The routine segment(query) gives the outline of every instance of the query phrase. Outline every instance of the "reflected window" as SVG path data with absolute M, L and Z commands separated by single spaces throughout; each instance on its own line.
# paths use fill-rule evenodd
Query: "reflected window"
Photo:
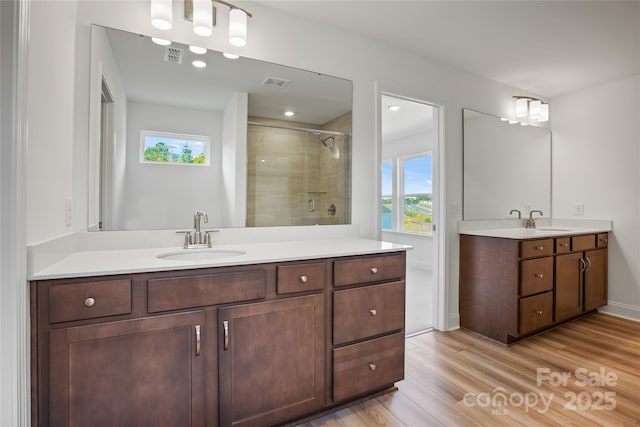
M 210 162 L 209 153 L 210 138 L 207 136 L 180 134 L 148 131 L 141 131 L 140 142 L 141 147 L 140 154 L 140 162 L 147 163 L 175 164 L 208 166 Z
M 393 164 L 391 160 L 381 162 L 382 169 L 381 173 L 382 181 L 382 230 L 391 231 L 393 230 Z

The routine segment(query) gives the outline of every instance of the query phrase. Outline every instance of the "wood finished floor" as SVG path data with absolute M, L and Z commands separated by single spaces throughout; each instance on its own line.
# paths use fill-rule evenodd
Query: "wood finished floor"
M 332 426 L 362 427 L 383 426 L 593 426 L 640 426 L 640 323 L 601 314 L 593 314 L 508 347 L 494 343 L 462 330 L 444 333 L 435 331 L 407 339 L 405 380 L 396 384 L 399 390 L 300 425 L 305 427 Z M 537 386 L 538 368 L 547 369 L 552 378 L 570 372 L 566 385 L 555 385 L 546 380 Z M 581 377 L 599 374 L 602 370 L 618 377 L 615 385 L 612 378 L 602 379 L 602 385 L 580 385 Z M 529 398 L 530 408 L 521 402 Z M 508 397 L 505 404 L 499 395 Z M 550 403 L 546 408 L 543 400 Z

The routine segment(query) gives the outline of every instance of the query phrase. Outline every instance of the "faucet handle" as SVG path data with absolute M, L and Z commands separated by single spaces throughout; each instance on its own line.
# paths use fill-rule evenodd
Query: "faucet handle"
M 192 244 L 192 240 L 191 231 L 189 230 L 179 230 L 175 232 L 177 233 L 175 234 L 180 234 L 184 233 L 185 234 L 184 243 L 184 247 L 185 249 L 189 247 L 188 246 Z
M 213 229 L 205 229 L 204 232 L 203 244 L 209 245 L 207 246 L 209 247 L 213 246 L 212 245 L 211 233 L 215 233 L 219 232 L 219 230 Z

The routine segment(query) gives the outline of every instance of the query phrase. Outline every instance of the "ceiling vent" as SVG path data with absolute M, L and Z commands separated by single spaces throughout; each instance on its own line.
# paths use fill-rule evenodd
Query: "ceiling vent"
M 165 48 L 164 61 L 167 62 L 178 64 L 182 64 L 182 62 L 184 50 L 179 48 L 169 46 Z
M 290 82 L 290 80 L 285 79 L 281 78 L 271 77 L 266 77 L 262 83 L 262 85 L 279 88 L 281 89 L 287 86 Z

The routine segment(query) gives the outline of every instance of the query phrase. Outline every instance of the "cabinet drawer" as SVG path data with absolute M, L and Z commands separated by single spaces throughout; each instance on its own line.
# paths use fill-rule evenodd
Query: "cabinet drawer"
M 356 344 L 333 350 L 333 395 L 334 401 L 339 401 L 389 385 L 404 378 L 404 336 L 401 332 L 393 335 Z
M 527 240 L 521 242 L 520 251 L 520 258 L 530 258 L 535 257 L 548 256 L 553 254 L 553 239 L 544 239 L 542 240 Z
M 553 323 L 553 292 L 547 292 L 542 294 L 520 299 L 519 330 L 519 334 L 522 335 L 549 326 Z
M 390 332 L 404 329 L 405 283 L 402 281 L 385 284 L 338 291 L 334 291 L 333 336 L 333 341 L 335 345 Z
M 521 261 L 521 284 L 520 295 L 524 297 L 530 295 L 553 289 L 553 257 L 546 257 L 542 258 Z
M 571 240 L 570 236 L 565 238 L 556 238 L 555 243 L 555 247 L 556 247 L 555 251 L 557 254 L 568 253 L 571 251 Z
M 597 247 L 600 248 L 604 248 L 608 247 L 608 234 L 606 233 L 601 233 L 597 235 Z
M 131 313 L 132 308 L 131 301 L 131 279 L 102 281 L 57 285 L 51 285 L 49 289 L 49 322 L 54 323 L 87 319 Z
M 398 255 L 383 256 L 343 260 L 334 261 L 334 286 L 343 286 L 362 283 L 394 279 L 403 279 L 405 272 L 405 261 L 404 254 L 396 254 Z
M 584 236 L 576 236 L 572 237 L 572 251 L 581 251 L 590 249 L 594 249 L 596 246 L 596 235 L 586 235 Z
M 266 293 L 266 272 L 261 269 L 231 273 L 227 273 L 148 280 L 148 313 L 164 311 L 196 307 L 259 299 L 264 298 Z
M 283 294 L 301 292 L 313 290 L 320 290 L 324 288 L 325 284 L 325 263 L 322 262 L 318 263 L 314 263 L 278 266 L 277 269 L 277 294 Z

